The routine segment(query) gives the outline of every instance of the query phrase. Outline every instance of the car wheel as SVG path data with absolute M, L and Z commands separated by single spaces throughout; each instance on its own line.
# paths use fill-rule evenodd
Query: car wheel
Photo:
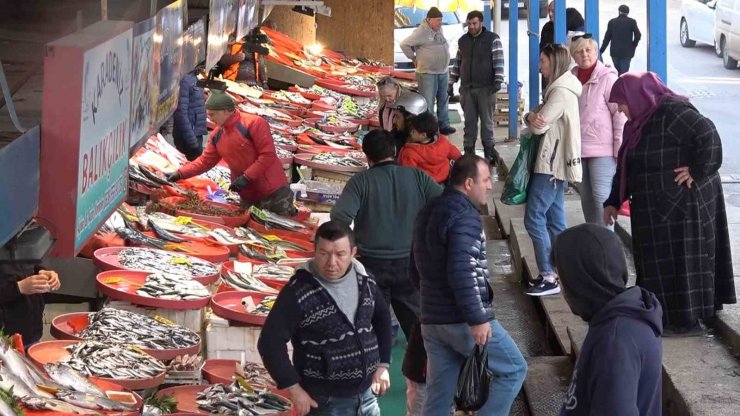
M 723 60 L 723 64 L 726 69 L 736 69 L 738 64 L 737 60 L 731 58 L 727 49 L 726 43 L 726 39 L 722 36 L 721 42 L 722 56 Z
M 680 42 L 682 46 L 686 48 L 690 48 L 695 46 L 695 42 L 689 38 L 689 29 L 686 20 L 682 17 L 680 24 Z
M 718 57 L 722 57 L 722 51 L 719 44 L 715 41 L 713 46 L 714 46 L 716 56 Z

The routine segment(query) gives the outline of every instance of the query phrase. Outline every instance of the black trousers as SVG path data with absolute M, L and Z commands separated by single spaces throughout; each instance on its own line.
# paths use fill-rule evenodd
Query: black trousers
M 614 66 L 617 71 L 619 76 L 629 71 L 630 68 L 631 58 L 628 57 L 624 58 L 612 56 L 612 60 L 614 64 Z
M 414 327 L 417 323 L 420 310 L 420 298 L 418 290 L 413 286 L 408 276 L 409 258 L 395 259 L 391 260 L 372 258 L 363 256 L 358 259 L 373 276 L 386 301 L 392 308 L 407 339 L 410 339 Z

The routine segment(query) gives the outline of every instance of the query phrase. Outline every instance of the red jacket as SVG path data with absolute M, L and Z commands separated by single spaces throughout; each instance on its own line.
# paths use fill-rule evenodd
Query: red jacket
M 235 111 L 222 127 L 216 128 L 212 133 L 203 154 L 197 159 L 183 166 L 179 171 L 182 178 L 186 179 L 208 171 L 219 163 L 222 158 L 230 168 L 232 181 L 240 175 L 246 176 L 250 183 L 240 194 L 241 198 L 249 202 L 256 202 L 271 194 L 287 184 L 287 179 L 277 155 L 268 123 L 260 117 Z
M 460 151 L 443 135 L 439 135 L 438 139 L 432 143 L 428 144 L 414 143 L 407 143 L 402 147 L 398 157 L 398 161 L 400 165 L 418 168 L 429 174 L 436 182 L 441 183 L 447 179 L 450 169 L 450 160 L 456 160 L 462 156 Z

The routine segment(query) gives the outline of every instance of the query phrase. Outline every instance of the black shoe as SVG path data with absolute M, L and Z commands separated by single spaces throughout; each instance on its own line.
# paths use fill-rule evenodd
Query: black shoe
M 456 129 L 450 126 L 448 126 L 446 127 L 440 128 L 440 133 L 445 135 L 449 135 L 455 133 L 456 131 Z
M 535 279 L 529 280 L 527 282 L 528 286 L 531 287 L 539 285 L 544 279 L 542 275 L 541 274 L 534 278 Z
M 543 279 L 539 284 L 530 288 L 525 293 L 530 296 L 544 296 L 558 294 L 561 290 L 558 281 L 551 282 Z
M 495 166 L 497 165 L 499 159 L 499 155 L 497 151 L 496 151 L 494 147 L 488 147 L 484 148 L 484 158 L 488 161 L 490 165 Z
M 452 103 L 459 103 L 460 101 L 460 96 L 458 95 L 454 95 L 449 98 L 449 102 Z

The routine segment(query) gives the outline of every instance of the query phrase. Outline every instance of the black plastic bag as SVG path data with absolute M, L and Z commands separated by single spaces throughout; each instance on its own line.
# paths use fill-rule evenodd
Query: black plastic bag
M 527 197 L 527 188 L 534 169 L 534 166 L 538 152 L 541 135 L 534 135 L 525 130 L 522 134 L 520 141 L 520 150 L 509 172 L 505 182 L 501 200 L 504 204 L 511 205 L 518 205 L 526 203 Z
M 489 387 L 493 376 L 488 367 L 488 357 L 486 345 L 482 346 L 476 345 L 460 369 L 455 397 L 454 399 L 457 411 L 477 411 L 486 403 L 489 398 Z

